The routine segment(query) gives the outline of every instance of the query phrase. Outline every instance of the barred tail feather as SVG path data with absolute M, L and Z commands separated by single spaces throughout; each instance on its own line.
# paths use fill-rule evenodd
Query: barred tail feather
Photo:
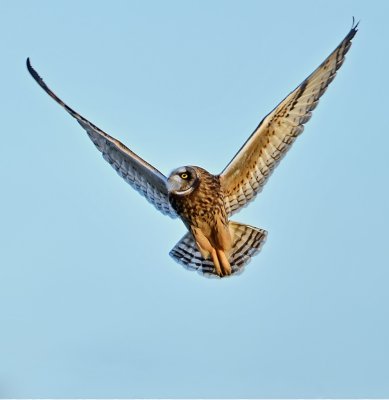
M 255 255 L 259 252 L 266 239 L 267 233 L 265 230 L 234 222 L 230 222 L 229 226 L 233 241 L 233 245 L 228 257 L 232 270 L 232 275 L 236 275 L 243 272 L 243 268 L 251 259 Z M 204 259 L 201 254 L 192 235 L 189 231 L 176 245 L 170 252 L 170 256 L 187 269 L 192 271 L 196 271 L 207 277 L 219 277 L 216 273 L 214 265 L 211 259 Z
M 234 222 L 230 222 L 229 225 L 233 240 L 233 244 L 229 259 L 234 272 L 238 271 L 246 265 L 250 261 L 252 257 L 258 254 L 266 240 L 267 235 L 267 231 L 247 225 Z
M 204 259 L 198 249 L 192 234 L 189 231 L 176 245 L 170 252 L 169 254 L 172 258 L 183 266 L 187 269 L 193 271 L 198 271 L 199 273 L 209 277 L 217 277 L 214 271 L 215 269 L 212 260 L 208 259 Z

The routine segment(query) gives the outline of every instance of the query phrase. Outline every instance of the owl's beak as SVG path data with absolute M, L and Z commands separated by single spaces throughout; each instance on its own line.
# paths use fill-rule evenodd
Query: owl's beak
M 180 177 L 176 175 L 173 175 L 169 177 L 167 183 L 168 192 L 175 192 L 180 190 L 181 186 L 181 181 Z

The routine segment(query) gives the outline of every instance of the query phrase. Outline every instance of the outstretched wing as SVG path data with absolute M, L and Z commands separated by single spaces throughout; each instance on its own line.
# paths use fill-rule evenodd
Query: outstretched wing
M 61 99 L 56 96 L 32 67 L 28 58 L 27 61 L 27 67 L 30 73 L 35 80 L 43 89 L 48 94 L 72 116 L 76 119 L 79 124 L 85 129 L 88 135 L 97 148 L 102 154 L 105 160 L 109 162 L 119 175 L 123 178 L 136 190 L 142 195 L 160 211 L 164 214 L 168 215 L 173 218 L 177 216 L 168 199 L 167 182 L 167 178 L 159 171 L 134 153 L 118 140 L 112 137 L 87 120 L 64 103 Z
M 230 215 L 236 212 L 254 198 L 261 191 L 269 176 L 289 149 L 296 138 L 304 130 L 304 125 L 311 117 L 311 112 L 317 105 L 320 98 L 334 78 L 338 70 L 344 62 L 345 56 L 351 45 L 351 41 L 356 34 L 358 24 L 353 25 L 351 30 L 340 44 L 318 68 L 280 103 L 274 110 L 265 117 L 233 159 L 220 175 L 221 184 L 225 194 L 225 204 L 227 212 Z

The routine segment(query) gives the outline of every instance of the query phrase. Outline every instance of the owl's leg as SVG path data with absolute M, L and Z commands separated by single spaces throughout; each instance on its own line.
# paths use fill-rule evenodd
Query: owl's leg
M 217 254 L 218 261 L 220 261 L 221 267 L 223 274 L 223 276 L 228 275 L 229 275 L 232 273 L 232 269 L 230 264 L 223 250 L 218 249 L 216 250 Z
M 215 267 L 216 273 L 219 276 L 223 276 L 223 273 L 220 264 L 217 251 L 213 247 L 208 239 L 199 228 L 192 227 L 191 229 L 196 242 L 198 248 L 204 259 L 207 259 L 210 255 L 212 260 Z
M 212 249 L 211 252 L 211 256 L 214 266 L 215 266 L 216 274 L 221 277 L 224 275 L 221 268 L 218 257 L 218 254 L 216 250 L 214 249 Z

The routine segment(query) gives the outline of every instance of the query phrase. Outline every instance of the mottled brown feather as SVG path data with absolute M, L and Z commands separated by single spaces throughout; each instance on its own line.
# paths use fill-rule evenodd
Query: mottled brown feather
M 183 196 L 174 192 L 170 193 L 170 200 L 173 207 L 176 212 L 181 218 L 193 236 L 197 246 L 204 259 L 212 259 L 217 274 L 221 276 L 228 275 L 232 272 L 227 255 L 231 248 L 232 244 L 231 236 L 228 225 L 228 219 L 224 203 L 224 196 L 220 184 L 219 177 L 211 174 L 205 170 L 199 167 L 191 166 L 196 172 L 198 183 L 192 192 Z

